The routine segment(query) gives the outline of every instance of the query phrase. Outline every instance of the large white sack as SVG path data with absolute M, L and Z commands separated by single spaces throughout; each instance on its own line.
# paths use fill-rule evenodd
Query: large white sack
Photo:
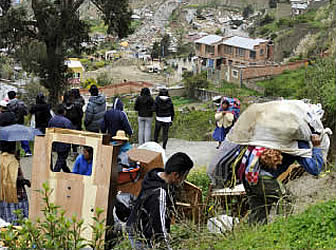
M 311 149 L 300 149 L 299 150 L 297 140 L 310 141 L 312 133 L 309 125 L 313 127 L 318 132 L 323 132 L 323 126 L 321 120 L 320 120 L 323 115 L 323 111 L 320 105 L 307 104 L 302 101 L 296 100 L 283 100 L 281 101 L 276 101 L 254 104 L 248 107 L 241 115 L 227 136 L 227 139 L 232 142 L 237 144 L 259 146 L 280 150 L 285 153 L 305 157 L 311 157 L 312 152 Z

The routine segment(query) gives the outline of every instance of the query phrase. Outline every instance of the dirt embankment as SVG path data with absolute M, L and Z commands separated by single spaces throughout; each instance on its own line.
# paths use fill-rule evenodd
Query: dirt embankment
M 336 199 L 336 172 L 326 174 L 322 174 L 318 177 L 313 176 L 306 173 L 301 177 L 293 181 L 290 181 L 287 185 L 288 190 L 294 195 L 295 201 L 294 212 L 297 213 L 302 211 L 309 206 L 317 202 L 322 201 L 333 199 Z

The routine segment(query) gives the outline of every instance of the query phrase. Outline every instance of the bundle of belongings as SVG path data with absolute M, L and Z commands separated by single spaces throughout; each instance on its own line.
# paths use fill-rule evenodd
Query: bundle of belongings
M 325 163 L 330 145 L 329 135 L 333 132 L 328 128 L 324 128 L 321 119 L 323 116 L 324 112 L 320 104 L 309 104 L 299 100 L 282 100 L 256 104 L 253 104 L 244 111 L 228 134 L 226 139 L 222 144 L 217 154 L 208 167 L 207 172 L 212 181 L 212 184 L 218 187 L 233 187 L 239 182 L 246 181 L 250 184 L 257 183 L 259 175 L 263 172 L 272 173 L 277 171 L 277 167 L 282 161 L 283 154 L 295 157 L 307 158 L 312 157 L 312 152 L 313 146 L 311 140 L 313 134 L 319 136 L 321 143 L 319 147 L 322 152 L 323 160 Z M 259 166 L 267 166 L 266 170 Z M 303 144 L 308 146 L 302 147 Z

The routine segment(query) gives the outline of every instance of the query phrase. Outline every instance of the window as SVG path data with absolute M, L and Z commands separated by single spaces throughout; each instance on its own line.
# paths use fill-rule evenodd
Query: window
M 244 57 L 245 55 L 245 49 L 239 48 L 237 48 L 237 55 L 240 57 Z
M 210 53 L 214 54 L 214 46 L 208 46 L 207 44 L 206 49 L 206 53 Z
M 92 147 L 65 143 L 53 142 L 52 147 L 53 151 L 51 157 L 51 163 L 50 167 L 53 172 L 59 172 L 61 171 L 70 173 L 83 175 L 90 176 L 92 175 L 92 170 L 94 151 Z M 73 150 L 72 156 L 70 153 L 72 148 L 72 152 Z
M 229 65 L 232 65 L 233 61 L 231 60 L 228 61 Z
M 252 59 L 256 59 L 256 52 L 254 51 L 250 51 L 250 58 Z
M 197 43 L 196 42 L 195 48 L 196 46 L 196 50 L 200 51 L 201 49 L 201 44 Z
M 264 55 L 264 49 L 260 49 L 260 54 L 261 56 Z
M 234 78 L 238 78 L 238 71 L 236 70 L 232 70 L 232 74 Z
M 232 55 L 233 53 L 233 47 L 229 46 L 225 46 L 224 48 L 224 52 L 225 54 L 229 54 Z

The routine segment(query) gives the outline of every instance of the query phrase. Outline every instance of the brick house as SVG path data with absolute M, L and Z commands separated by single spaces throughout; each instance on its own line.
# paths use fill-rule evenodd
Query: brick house
M 210 35 L 203 37 L 194 41 L 195 45 L 195 49 L 196 55 L 199 59 L 200 66 L 203 67 L 210 68 L 214 68 L 212 69 L 219 68 L 220 70 L 220 65 L 222 61 L 221 59 L 221 55 L 219 53 L 219 47 L 221 43 L 224 39 L 223 37 L 216 35 Z
M 209 35 L 195 41 L 194 40 L 196 55 L 200 58 L 200 63 L 203 67 L 220 70 L 222 65 L 262 65 L 270 61 L 273 61 L 273 45 L 271 40 L 246 38 L 237 36 L 227 37 L 226 38 L 215 35 Z
M 219 54 L 222 59 L 222 64 L 227 65 L 261 65 L 273 60 L 273 45 L 271 41 L 262 39 L 256 39 L 234 36 L 225 39 L 219 46 Z

